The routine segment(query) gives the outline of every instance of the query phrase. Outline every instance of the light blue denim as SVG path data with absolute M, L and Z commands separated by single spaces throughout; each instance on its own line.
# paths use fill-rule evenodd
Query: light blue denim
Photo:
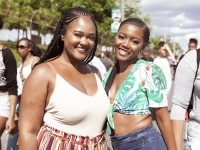
M 167 148 L 162 137 L 159 132 L 155 129 L 155 128 L 152 124 L 143 129 L 138 130 L 134 132 L 123 135 L 115 136 L 111 136 L 111 138 L 113 150 L 167 150 Z
M 18 139 L 18 133 L 13 133 L 15 134 L 9 134 L 7 141 L 7 143 L 6 150 L 16 150 Z M 19 113 L 19 107 L 20 109 L 19 104 L 19 102 L 16 106 L 16 112 Z
M 187 123 L 186 135 L 187 135 L 185 140 L 184 138 L 184 150 L 199 150 L 200 148 L 199 149 L 200 145 L 200 123 L 195 120 L 190 120 L 188 124 Z
M 9 134 L 7 142 L 6 150 L 16 150 L 18 138 L 18 133 L 14 133 L 16 134 Z

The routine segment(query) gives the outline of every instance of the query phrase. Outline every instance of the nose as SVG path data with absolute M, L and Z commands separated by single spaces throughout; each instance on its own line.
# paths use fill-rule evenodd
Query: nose
M 122 46 L 128 48 L 129 48 L 129 40 L 127 39 L 123 41 Z
M 81 44 L 84 45 L 88 44 L 87 38 L 86 37 L 82 37 L 80 41 Z

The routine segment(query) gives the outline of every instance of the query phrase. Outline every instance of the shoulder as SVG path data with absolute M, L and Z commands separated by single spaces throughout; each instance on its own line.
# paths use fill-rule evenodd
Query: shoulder
M 35 61 L 39 61 L 40 58 L 36 56 L 33 56 L 32 60 Z
M 37 78 L 38 80 L 42 79 L 43 80 L 47 80 L 52 78 L 55 74 L 51 67 L 46 63 L 42 63 L 37 65 L 33 68 L 33 69 L 31 74 L 30 74 L 33 78 Z
M 32 70 L 39 73 L 43 73 L 47 71 L 48 71 L 48 72 L 52 70 L 50 66 L 51 65 L 47 65 L 49 64 L 45 62 L 46 63 L 43 63 L 36 65 L 34 69 Z
M 1 52 L 2 50 L 2 55 L 4 63 L 7 64 L 11 64 L 16 67 L 16 63 L 17 63 L 13 53 L 14 52 L 10 51 L 12 50 L 6 47 L 4 47 L 4 48 L 0 50 Z
M 197 50 L 191 50 L 187 52 L 182 59 L 186 59 L 184 58 L 189 59 L 194 59 L 194 58 L 197 54 Z
M 142 72 L 145 73 L 145 76 L 151 78 L 159 78 L 163 80 L 165 79 L 164 75 L 162 71 L 161 67 L 160 67 L 156 64 L 153 62 L 146 61 L 142 60 L 141 60 L 136 64 L 139 64 L 139 68 L 143 70 Z
M 40 58 L 36 56 L 33 56 L 32 58 L 31 65 L 33 68 L 35 64 L 38 63 Z
M 159 66 L 152 62 L 144 61 L 145 60 L 141 60 L 137 62 L 138 67 L 140 78 L 143 78 L 141 79 L 146 80 L 146 82 L 145 86 L 148 88 L 154 88 L 156 87 L 158 89 L 166 89 L 166 79 L 164 74 Z M 153 85 L 155 86 L 152 86 Z
M 189 51 L 184 55 L 179 63 L 180 65 L 185 64 L 194 64 L 195 63 L 196 65 L 197 51 L 195 50 L 191 50 Z
M 180 75 L 183 71 L 184 72 L 188 71 L 187 72 L 191 69 L 193 73 L 194 70 L 196 70 L 197 64 L 197 51 L 195 50 L 191 50 L 187 52 L 184 56 L 179 63 L 177 67 L 176 72 L 180 72 Z
M 155 70 L 159 70 L 160 68 L 158 65 L 153 62 L 151 62 L 143 60 L 139 60 L 137 63 L 138 67 L 142 69 L 148 70 L 151 69 Z
M 2 55 L 5 60 L 10 62 L 11 61 L 16 61 L 14 55 L 11 50 L 10 48 L 4 47 L 1 49 L 0 50 L 2 51 Z

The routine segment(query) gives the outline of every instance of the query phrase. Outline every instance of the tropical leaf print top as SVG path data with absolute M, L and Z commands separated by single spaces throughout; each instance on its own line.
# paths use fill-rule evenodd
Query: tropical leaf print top
M 110 107 L 108 115 L 108 126 L 107 131 L 110 135 L 111 128 L 114 129 L 114 125 L 112 116 L 114 112 L 118 112 L 124 114 L 151 114 L 150 107 L 154 108 L 159 107 L 164 107 L 168 105 L 167 98 L 167 88 L 165 76 L 159 67 L 153 63 L 142 60 L 138 60 L 134 66 L 130 71 L 125 79 L 120 86 L 116 94 L 113 104 L 110 104 Z M 110 73 L 110 70 L 105 76 L 103 80 L 104 87 Z

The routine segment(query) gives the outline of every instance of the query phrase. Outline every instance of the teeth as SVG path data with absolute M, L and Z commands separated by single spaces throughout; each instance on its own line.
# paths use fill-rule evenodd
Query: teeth
M 83 52 L 86 51 L 86 49 L 80 48 L 78 48 L 78 52 L 79 51 Z
M 125 55 L 123 56 L 128 55 L 129 55 L 129 52 L 125 51 L 121 49 L 119 49 L 119 54 L 121 55 Z

